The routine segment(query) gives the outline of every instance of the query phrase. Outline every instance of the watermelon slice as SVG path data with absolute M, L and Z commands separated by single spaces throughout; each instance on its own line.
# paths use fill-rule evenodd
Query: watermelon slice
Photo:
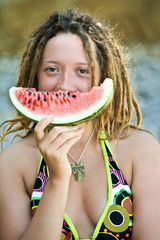
M 12 87 L 9 90 L 9 95 L 12 102 L 15 107 L 21 114 L 30 119 L 35 121 L 39 121 L 43 118 L 47 116 L 51 115 L 55 116 L 51 124 L 60 125 L 72 125 L 87 121 L 94 118 L 102 112 L 110 102 L 113 94 L 113 82 L 111 78 L 106 78 L 102 85 L 97 87 L 93 86 L 90 91 L 86 92 L 78 92 L 80 91 L 75 92 L 58 90 L 57 92 L 50 92 L 38 91 L 34 88 L 30 88 Z

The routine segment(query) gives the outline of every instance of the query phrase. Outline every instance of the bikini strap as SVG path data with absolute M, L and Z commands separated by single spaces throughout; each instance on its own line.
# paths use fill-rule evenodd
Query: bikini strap
M 38 172 L 39 174 L 40 172 L 44 174 L 45 176 L 49 177 L 49 173 L 48 166 L 47 166 L 45 161 L 42 155 L 41 156 L 39 167 Z

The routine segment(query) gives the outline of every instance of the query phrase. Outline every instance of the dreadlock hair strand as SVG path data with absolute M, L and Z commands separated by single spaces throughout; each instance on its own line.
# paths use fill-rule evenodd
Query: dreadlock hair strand
M 106 132 L 107 139 L 116 138 L 120 139 L 125 128 L 128 132 L 131 127 L 137 129 L 140 127 L 141 119 L 141 113 L 137 102 L 131 88 L 127 70 L 126 67 L 125 56 L 123 53 L 123 49 L 121 45 L 114 36 L 112 28 L 109 26 L 104 26 L 99 23 L 96 18 L 92 17 L 87 14 L 82 14 L 70 9 L 66 11 L 58 12 L 53 13 L 47 21 L 35 30 L 31 36 L 23 55 L 22 56 L 18 79 L 16 87 L 35 87 L 38 91 L 38 83 L 37 74 L 39 63 L 48 40 L 60 33 L 71 33 L 79 36 L 87 53 L 89 58 L 92 77 L 92 86 L 95 85 L 95 64 L 92 51 L 91 40 L 94 42 L 97 58 L 100 68 L 100 83 L 103 83 L 105 78 L 109 78 L 113 79 L 114 91 L 114 95 L 112 100 L 103 113 L 98 116 L 96 120 L 96 128 L 97 138 L 102 129 Z M 21 136 L 18 132 L 16 136 L 26 137 L 33 131 L 35 125 L 31 121 L 24 118 L 21 114 L 17 113 L 13 118 L 2 123 L 0 127 L 4 126 L 1 137 L 1 141 L 5 140 L 7 135 L 14 132 L 25 130 L 25 134 Z M 133 111 L 135 111 L 136 122 L 134 126 L 131 122 Z M 128 133 L 124 135 L 127 136 Z

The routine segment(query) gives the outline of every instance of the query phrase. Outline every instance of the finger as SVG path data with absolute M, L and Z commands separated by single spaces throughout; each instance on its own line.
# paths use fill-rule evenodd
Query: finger
M 50 144 L 51 143 L 57 138 L 60 136 L 60 138 L 61 138 L 65 137 L 61 135 L 65 133 L 66 133 L 66 134 L 73 131 L 74 132 L 79 130 L 77 129 L 81 129 L 77 126 L 55 126 L 57 127 L 53 127 L 49 132 L 45 138 L 46 144 Z
M 81 135 L 77 135 L 79 136 L 75 136 L 75 137 L 70 139 L 57 150 L 64 153 L 62 154 L 66 153 L 67 154 L 70 149 L 81 137 Z
M 62 133 L 52 142 L 51 146 L 53 150 L 58 150 L 63 144 L 67 143 L 67 141 L 73 138 L 77 137 L 81 137 L 82 133 L 83 133 L 84 129 L 80 128 L 79 129 L 71 131 L 67 131 Z
M 43 118 L 43 119 L 38 122 L 34 129 L 34 131 L 35 137 L 37 142 L 41 140 L 43 137 L 44 139 L 44 132 L 45 128 L 50 124 L 48 123 L 51 123 L 53 119 L 53 118 L 52 114 L 51 116 Z

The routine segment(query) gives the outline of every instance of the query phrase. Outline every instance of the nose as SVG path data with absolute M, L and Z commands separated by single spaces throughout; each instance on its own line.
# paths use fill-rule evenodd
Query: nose
M 68 90 L 73 91 L 74 89 L 73 90 L 74 86 L 73 84 L 74 80 L 73 82 L 73 77 L 70 71 L 66 71 L 61 75 L 61 79 L 59 84 L 59 88 L 63 90 Z

